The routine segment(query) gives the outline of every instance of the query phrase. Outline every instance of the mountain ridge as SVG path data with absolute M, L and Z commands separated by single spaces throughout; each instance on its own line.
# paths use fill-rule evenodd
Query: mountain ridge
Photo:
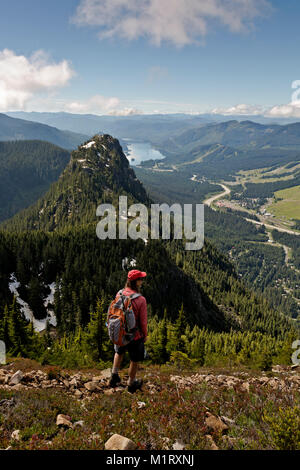
M 134 171 L 130 166 L 128 160 L 123 152 L 118 140 L 106 134 L 95 136 L 81 145 L 71 153 L 70 161 L 56 182 L 54 182 L 46 194 L 30 207 L 19 213 L 12 219 L 4 222 L 3 228 L 14 228 L 18 230 L 32 230 L 36 229 L 52 231 L 64 227 L 71 227 L 75 224 L 81 224 L 92 223 L 96 221 L 96 208 L 102 202 L 117 202 L 118 193 L 128 194 L 129 200 L 147 203 L 148 199 L 145 189 L 136 177 Z
M 68 149 L 68 150 L 73 149 L 79 145 L 82 141 L 86 140 L 89 136 L 83 134 L 79 134 L 69 131 L 63 131 L 51 126 L 31 121 L 11 117 L 0 112 L 0 141 L 34 140 L 41 140 L 49 142 L 60 147 Z

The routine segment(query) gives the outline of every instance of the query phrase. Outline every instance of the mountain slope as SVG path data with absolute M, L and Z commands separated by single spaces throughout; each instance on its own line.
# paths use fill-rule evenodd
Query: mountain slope
M 19 141 L 15 142 L 0 142 L 0 222 L 11 217 L 16 213 L 33 203 L 47 191 L 51 183 L 57 179 L 67 164 L 70 158 L 69 152 L 47 142 L 35 141 Z
M 278 125 L 264 125 L 249 121 L 238 121 L 234 120 L 226 122 L 209 124 L 201 127 L 188 130 L 181 133 L 171 139 L 167 139 L 163 144 L 168 149 L 175 152 L 182 148 L 189 152 L 197 146 L 209 145 L 218 143 L 227 146 L 246 149 L 263 148 L 266 146 L 291 148 L 294 149 L 300 149 L 300 123 L 289 124 L 284 126 Z
M 212 179 L 229 178 L 241 170 L 248 170 L 260 168 L 281 166 L 294 161 L 300 161 L 300 122 L 283 126 L 277 125 L 268 126 L 248 121 L 229 121 L 216 124 L 211 124 L 183 132 L 166 140 L 156 147 L 167 157 L 158 165 L 162 168 L 171 168 L 174 164 L 183 171 L 191 175 L 197 173 Z
M 148 198 L 145 190 L 135 175 L 134 171 L 129 167 L 129 163 L 117 139 L 115 139 L 108 135 L 96 135 L 94 138 L 71 153 L 71 160 L 57 182 L 53 184 L 49 190 L 36 204 L 15 216 L 12 220 L 5 223 L 3 227 L 16 230 L 31 230 L 36 229 L 52 231 L 80 224 L 92 223 L 96 221 L 96 210 L 98 205 L 103 202 L 118 202 L 118 193 L 127 194 L 130 200 L 135 200 L 141 202 L 147 202 Z
M 88 135 L 78 134 L 68 131 L 63 131 L 53 127 L 35 122 L 14 118 L 8 116 L 4 114 L 0 114 L 0 141 L 31 140 L 39 140 L 46 141 L 67 149 L 74 149 L 84 141 L 87 139 Z

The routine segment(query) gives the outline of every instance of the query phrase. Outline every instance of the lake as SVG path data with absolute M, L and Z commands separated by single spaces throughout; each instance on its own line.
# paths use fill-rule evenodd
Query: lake
M 125 153 L 129 161 L 131 166 L 138 165 L 143 161 L 154 159 L 165 159 L 164 155 L 159 151 L 153 148 L 151 144 L 146 142 L 131 142 L 126 142 L 129 151 Z

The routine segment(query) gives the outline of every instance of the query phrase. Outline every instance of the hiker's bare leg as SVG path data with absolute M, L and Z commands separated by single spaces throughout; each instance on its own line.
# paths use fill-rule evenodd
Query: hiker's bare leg
M 138 362 L 136 362 L 130 361 L 129 374 L 129 381 L 132 383 L 134 380 L 135 379 L 138 367 Z
M 114 356 L 113 367 L 113 371 L 115 371 L 119 370 L 124 356 L 124 354 L 121 355 L 117 353 L 116 352 Z

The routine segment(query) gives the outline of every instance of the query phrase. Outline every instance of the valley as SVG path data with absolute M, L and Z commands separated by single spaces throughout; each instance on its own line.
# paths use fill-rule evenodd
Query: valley
M 239 274 L 252 286 L 267 295 L 269 299 L 274 298 L 274 307 L 280 299 L 282 311 L 297 319 L 300 315 L 300 283 L 299 244 L 300 240 L 299 203 L 300 163 L 295 132 L 297 125 L 276 127 L 260 125 L 249 121 L 242 122 L 232 121 L 221 124 L 209 124 L 200 128 L 186 131 L 155 146 L 167 157 L 163 160 L 149 161 L 137 166 L 136 171 L 150 193 L 162 186 L 160 202 L 169 202 L 174 194 L 170 184 L 172 178 L 177 181 L 177 194 L 185 186 L 185 199 L 177 202 L 205 203 L 206 208 L 206 235 L 236 263 Z M 212 231 L 211 218 L 217 226 L 223 224 L 223 230 Z M 197 198 L 194 187 L 196 182 L 203 191 Z M 276 235 L 292 237 L 287 241 Z M 276 133 L 276 138 L 270 140 L 269 135 Z M 249 143 L 249 132 L 252 137 L 251 147 Z M 292 150 L 291 139 L 296 144 Z M 243 223 L 242 231 L 237 228 Z M 236 233 L 232 235 L 235 223 Z

